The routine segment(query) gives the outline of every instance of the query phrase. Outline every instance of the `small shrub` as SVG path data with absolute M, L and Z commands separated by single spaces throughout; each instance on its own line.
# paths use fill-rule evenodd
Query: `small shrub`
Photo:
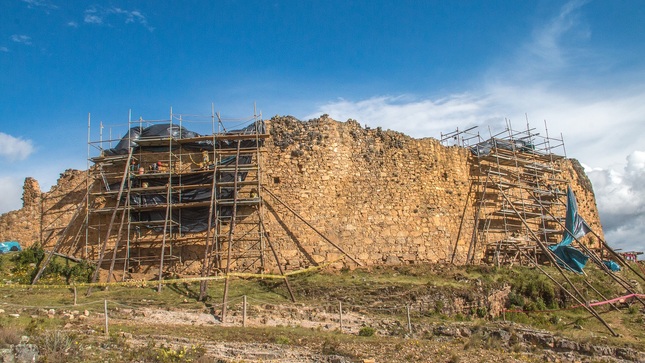
M 476 313 L 477 317 L 482 318 L 486 317 L 488 313 L 487 308 L 483 306 L 482 307 L 478 307 L 476 310 Z
M 203 356 L 206 350 L 200 346 L 192 345 L 189 347 L 185 347 L 185 346 L 175 349 L 171 347 L 167 347 L 163 346 L 159 348 L 157 352 L 156 361 L 162 363 L 189 362 L 193 362 Z
M 634 304 L 631 304 L 628 309 L 628 313 L 633 315 L 639 312 L 639 311 L 638 307 Z
M 573 322 L 576 325 L 582 327 L 585 321 L 583 317 L 576 317 Z
M 47 354 L 58 355 L 68 353 L 74 346 L 74 337 L 66 332 L 59 330 L 54 330 L 52 331 L 46 331 L 41 335 L 37 336 L 35 340 L 40 350 Z
M 554 325 L 555 325 L 559 324 L 561 320 L 560 316 L 554 314 L 549 318 L 549 322 Z
M 324 355 L 332 355 L 339 354 L 340 352 L 340 345 L 338 341 L 337 340 L 329 339 L 325 339 L 322 345 L 321 353 Z
M 290 339 L 289 338 L 285 336 L 280 335 L 275 338 L 275 343 L 278 344 L 287 345 L 291 343 Z
M 374 328 L 365 326 L 361 328 L 358 333 L 359 336 L 369 337 L 374 335 L 376 331 Z
M 527 314 L 521 313 L 507 313 L 506 315 L 506 319 L 513 322 L 523 324 L 530 324 L 531 321 Z
M 25 329 L 25 331 L 28 335 L 32 335 L 39 334 L 44 330 L 43 325 L 44 327 L 45 322 L 44 318 L 36 318 L 38 319 L 33 319 L 30 321 Z
M 458 313 L 454 315 L 455 322 L 456 321 L 460 322 L 467 321 L 467 319 L 462 313 Z
M 464 346 L 464 350 L 474 349 L 478 349 L 482 347 L 483 346 L 485 342 L 485 338 L 483 334 L 482 334 L 478 332 L 476 333 L 471 335 L 468 340 L 465 344 Z
M 525 303 L 524 297 L 522 295 L 512 291 L 512 292 L 509 293 L 508 298 L 508 307 L 510 308 L 515 306 L 516 307 L 520 307 L 520 308 L 524 307 Z
M 0 327 L 0 348 L 6 348 L 12 345 L 20 344 L 21 339 L 21 332 L 17 328 L 13 327 Z
M 31 264 L 38 264 L 44 259 L 45 252 L 39 245 L 33 245 L 28 248 L 13 256 L 12 257 L 13 262 L 15 262 L 15 268 L 18 268 L 28 266 Z
M 444 303 L 442 300 L 438 300 L 435 302 L 434 311 L 437 314 L 443 313 L 442 312 L 444 308 Z

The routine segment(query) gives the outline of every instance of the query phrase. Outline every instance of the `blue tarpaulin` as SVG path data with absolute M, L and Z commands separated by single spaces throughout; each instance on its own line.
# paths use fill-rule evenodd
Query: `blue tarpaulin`
M 568 187 L 567 194 L 567 207 L 565 225 L 565 230 L 563 233 L 563 240 L 557 245 L 564 246 L 569 246 L 576 238 L 580 238 L 592 231 L 591 229 L 577 211 L 578 209 L 576 199 L 571 187 Z
M 556 260 L 558 264 L 565 268 L 570 270 L 581 274 L 586 263 L 589 257 L 584 254 L 580 251 L 575 248 L 570 246 L 565 246 L 558 245 L 550 247 L 550 248 L 553 253 L 557 256 Z
M 0 243 L 0 254 L 2 254 L 15 251 L 22 251 L 22 249 L 18 241 L 8 241 Z
M 557 256 L 556 260 L 559 265 L 577 273 L 581 273 L 589 257 L 573 247 L 569 246 L 575 239 L 583 236 L 591 230 L 582 217 L 577 212 L 577 204 L 575 196 L 571 188 L 568 186 L 567 195 L 567 207 L 565 225 L 565 229 L 562 240 L 559 244 L 549 247 L 553 253 Z
M 615 262 L 611 260 L 604 260 L 603 263 L 612 271 L 616 272 L 621 270 L 620 266 Z

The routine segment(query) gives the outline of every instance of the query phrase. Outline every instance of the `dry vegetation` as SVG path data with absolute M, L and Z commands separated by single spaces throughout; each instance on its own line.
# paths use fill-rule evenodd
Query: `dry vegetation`
M 643 306 L 635 302 L 624 302 L 613 309 L 608 305 L 598 309 L 620 336 L 615 338 L 596 320 L 580 309 L 566 310 L 573 302 L 538 271 L 530 268 L 457 267 L 444 265 L 413 265 L 398 267 L 380 267 L 334 272 L 325 271 L 294 276 L 291 281 L 298 302 L 290 302 L 286 289 L 280 281 L 236 279 L 232 281 L 228 314 L 225 324 L 219 320 L 223 287 L 219 282 L 210 284 L 207 302 L 197 301 L 198 284 L 169 284 L 158 294 L 153 284 L 130 287 L 113 286 L 106 290 L 96 289 L 89 297 L 79 288 L 76 307 L 71 288 L 42 288 L 47 285 L 82 281 L 87 272 L 85 267 L 59 260 L 37 289 L 29 289 L 10 286 L 29 277 L 36 266 L 29 254 L 0 256 L 0 267 L 5 286 L 0 287 L 0 348 L 8 349 L 28 343 L 37 346 L 40 362 L 136 361 L 141 362 L 359 362 L 373 359 L 377 362 L 507 362 L 578 361 L 593 362 L 640 361 L 645 358 Z M 624 292 L 611 285 L 599 271 L 588 267 L 589 280 L 604 296 L 618 296 Z M 109 300 L 109 335 L 104 334 L 103 300 Z M 248 296 L 247 327 L 242 327 L 242 298 Z M 497 313 L 497 304 L 507 309 L 526 310 L 521 313 Z M 338 309 L 343 304 L 343 327 L 341 333 Z M 622 272 L 624 278 L 633 279 L 628 273 Z

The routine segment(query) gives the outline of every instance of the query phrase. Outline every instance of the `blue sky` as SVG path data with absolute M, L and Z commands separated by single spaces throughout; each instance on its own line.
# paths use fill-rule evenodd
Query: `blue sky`
M 527 117 L 533 126 L 541 127 L 546 119 L 550 133 L 564 134 L 567 156 L 579 159 L 585 165 L 594 185 L 608 241 L 619 248 L 645 250 L 645 124 L 645 9 L 640 1 L 274 1 L 112 1 L 4 0 L 0 25 L 0 213 L 19 208 L 22 183 L 26 176 L 36 177 L 46 191 L 66 168 L 86 168 L 87 117 L 110 124 L 127 122 L 130 108 L 134 118 L 167 119 L 169 112 L 210 114 L 211 102 L 224 117 L 252 116 L 254 101 L 265 118 L 280 114 L 306 119 L 326 113 L 339 120 L 355 119 L 364 125 L 385 127 L 419 137 L 439 137 L 440 133 L 477 124 L 485 135 L 489 127 L 499 131 L 507 120 L 523 126 Z

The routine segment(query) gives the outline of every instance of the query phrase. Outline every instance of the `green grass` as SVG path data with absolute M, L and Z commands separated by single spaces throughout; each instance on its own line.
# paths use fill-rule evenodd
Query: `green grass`
M 358 358 L 353 352 L 360 344 L 376 351 L 397 350 L 396 345 L 406 346 L 411 343 L 403 339 L 406 329 L 405 304 L 412 304 L 415 308 L 411 315 L 413 325 L 426 327 L 441 323 L 457 323 L 475 326 L 494 323 L 488 320 L 486 307 L 474 305 L 470 311 L 452 313 L 452 299 L 458 297 L 470 304 L 475 304 L 488 294 L 509 285 L 513 296 L 508 307 L 526 310 L 558 309 L 572 306 L 576 302 L 536 268 L 520 267 L 513 268 L 480 266 L 458 267 L 447 265 L 410 265 L 397 267 L 374 267 L 351 270 L 310 272 L 290 277 L 290 282 L 299 305 L 334 310 L 342 300 L 345 311 L 356 311 L 368 315 L 376 321 L 383 319 L 399 321 L 399 328 L 377 332 L 372 336 L 349 335 L 297 327 L 203 327 L 179 326 L 163 333 L 179 337 L 193 336 L 208 340 L 258 342 L 313 347 L 317 350 L 336 351 L 353 358 Z M 43 288 L 51 282 L 65 281 L 53 273 L 35 288 L 0 287 L 0 308 L 6 312 L 0 315 L 0 341 L 12 341 L 22 332 L 39 335 L 62 329 L 66 323 L 58 314 L 53 320 L 42 316 L 38 310 L 45 308 L 99 312 L 103 311 L 103 300 L 111 300 L 110 307 L 155 307 L 160 309 L 211 312 L 220 310 L 225 285 L 222 280 L 209 282 L 206 302 L 198 301 L 199 283 L 181 283 L 165 285 L 160 293 L 156 291 L 156 280 L 141 287 L 112 286 L 108 289 L 94 288 L 90 296 L 86 296 L 87 289 L 77 289 L 77 307 L 73 306 L 74 296 L 71 288 Z M 631 307 L 623 306 L 621 311 L 614 311 L 608 306 L 598 307 L 597 311 L 622 336 L 614 338 L 603 325 L 581 308 L 547 312 L 507 313 L 495 320 L 505 320 L 555 332 L 560 335 L 580 341 L 645 349 L 645 339 L 643 306 L 634 301 Z M 241 296 L 248 296 L 251 305 L 271 304 L 289 306 L 291 301 L 284 281 L 270 279 L 232 278 L 230 282 L 229 298 L 231 305 L 239 305 Z M 625 291 L 594 266 L 588 266 L 586 272 L 597 293 L 583 283 L 584 275 L 566 274 L 589 299 L 601 300 L 599 293 L 607 297 L 619 296 Z M 0 279 L 16 281 L 34 272 L 26 268 L 15 268 L 21 262 L 10 255 L 1 255 L 0 260 Z M 159 326 L 134 324 L 117 320 L 110 327 L 113 333 L 126 332 L 142 336 L 159 334 Z M 480 349 L 498 349 L 493 342 L 480 342 L 476 338 L 461 341 L 461 348 L 467 344 Z M 424 352 L 433 348 L 432 336 L 418 341 L 416 351 Z M 543 268 L 564 286 L 569 286 L 553 267 Z M 626 280 L 637 280 L 631 271 L 624 271 L 619 274 Z M 92 344 L 90 340 L 74 337 L 81 344 Z M 8 317 L 9 313 L 21 313 L 19 318 Z M 422 353 L 412 353 L 411 358 L 420 357 Z M 444 360 L 453 356 L 447 351 Z

